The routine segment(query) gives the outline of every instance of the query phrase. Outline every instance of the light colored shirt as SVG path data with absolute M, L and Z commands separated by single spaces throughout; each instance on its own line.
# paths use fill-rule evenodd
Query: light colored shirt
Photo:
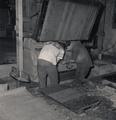
M 56 45 L 51 43 L 49 44 L 45 44 L 40 52 L 39 57 L 38 55 L 38 59 L 46 60 L 47 61 L 53 64 L 54 65 L 56 65 L 59 61 L 59 60 L 63 59 L 64 53 L 64 49 L 61 47 L 54 46 Z

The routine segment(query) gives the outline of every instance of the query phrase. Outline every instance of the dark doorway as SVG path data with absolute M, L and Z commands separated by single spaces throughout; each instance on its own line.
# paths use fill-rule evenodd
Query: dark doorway
M 3 64 L 12 64 L 16 63 L 16 42 L 15 27 L 15 20 L 16 22 L 15 15 L 15 0 L 0 0 L 0 65 Z

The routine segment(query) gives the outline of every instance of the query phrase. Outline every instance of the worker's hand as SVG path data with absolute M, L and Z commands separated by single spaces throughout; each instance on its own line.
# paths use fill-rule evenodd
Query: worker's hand
M 68 62 L 63 60 L 62 60 L 60 63 L 63 65 L 64 65 Z
M 71 63 L 75 63 L 75 60 L 71 59 L 69 62 Z
M 66 65 L 68 69 L 72 69 L 76 68 L 76 66 L 75 62 L 71 61 Z
M 66 65 L 71 64 L 76 62 L 73 60 L 64 60 L 60 62 L 62 63 L 60 64 Z
M 66 68 L 68 69 L 72 69 L 73 67 L 73 65 L 71 64 L 66 64 Z

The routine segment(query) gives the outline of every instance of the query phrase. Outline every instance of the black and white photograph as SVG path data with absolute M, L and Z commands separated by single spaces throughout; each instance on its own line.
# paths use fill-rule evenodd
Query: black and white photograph
M 0 0 L 0 120 L 116 120 L 116 0 Z

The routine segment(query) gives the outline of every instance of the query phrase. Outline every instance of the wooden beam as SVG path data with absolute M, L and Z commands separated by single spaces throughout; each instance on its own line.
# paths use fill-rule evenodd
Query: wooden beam
M 19 71 L 20 77 L 21 77 L 23 69 L 23 0 L 16 0 L 16 16 L 18 20 L 17 20 L 16 24 L 17 28 L 16 26 L 17 30 L 16 28 L 17 31 L 16 32 L 18 33 L 17 40 L 17 64 Z

